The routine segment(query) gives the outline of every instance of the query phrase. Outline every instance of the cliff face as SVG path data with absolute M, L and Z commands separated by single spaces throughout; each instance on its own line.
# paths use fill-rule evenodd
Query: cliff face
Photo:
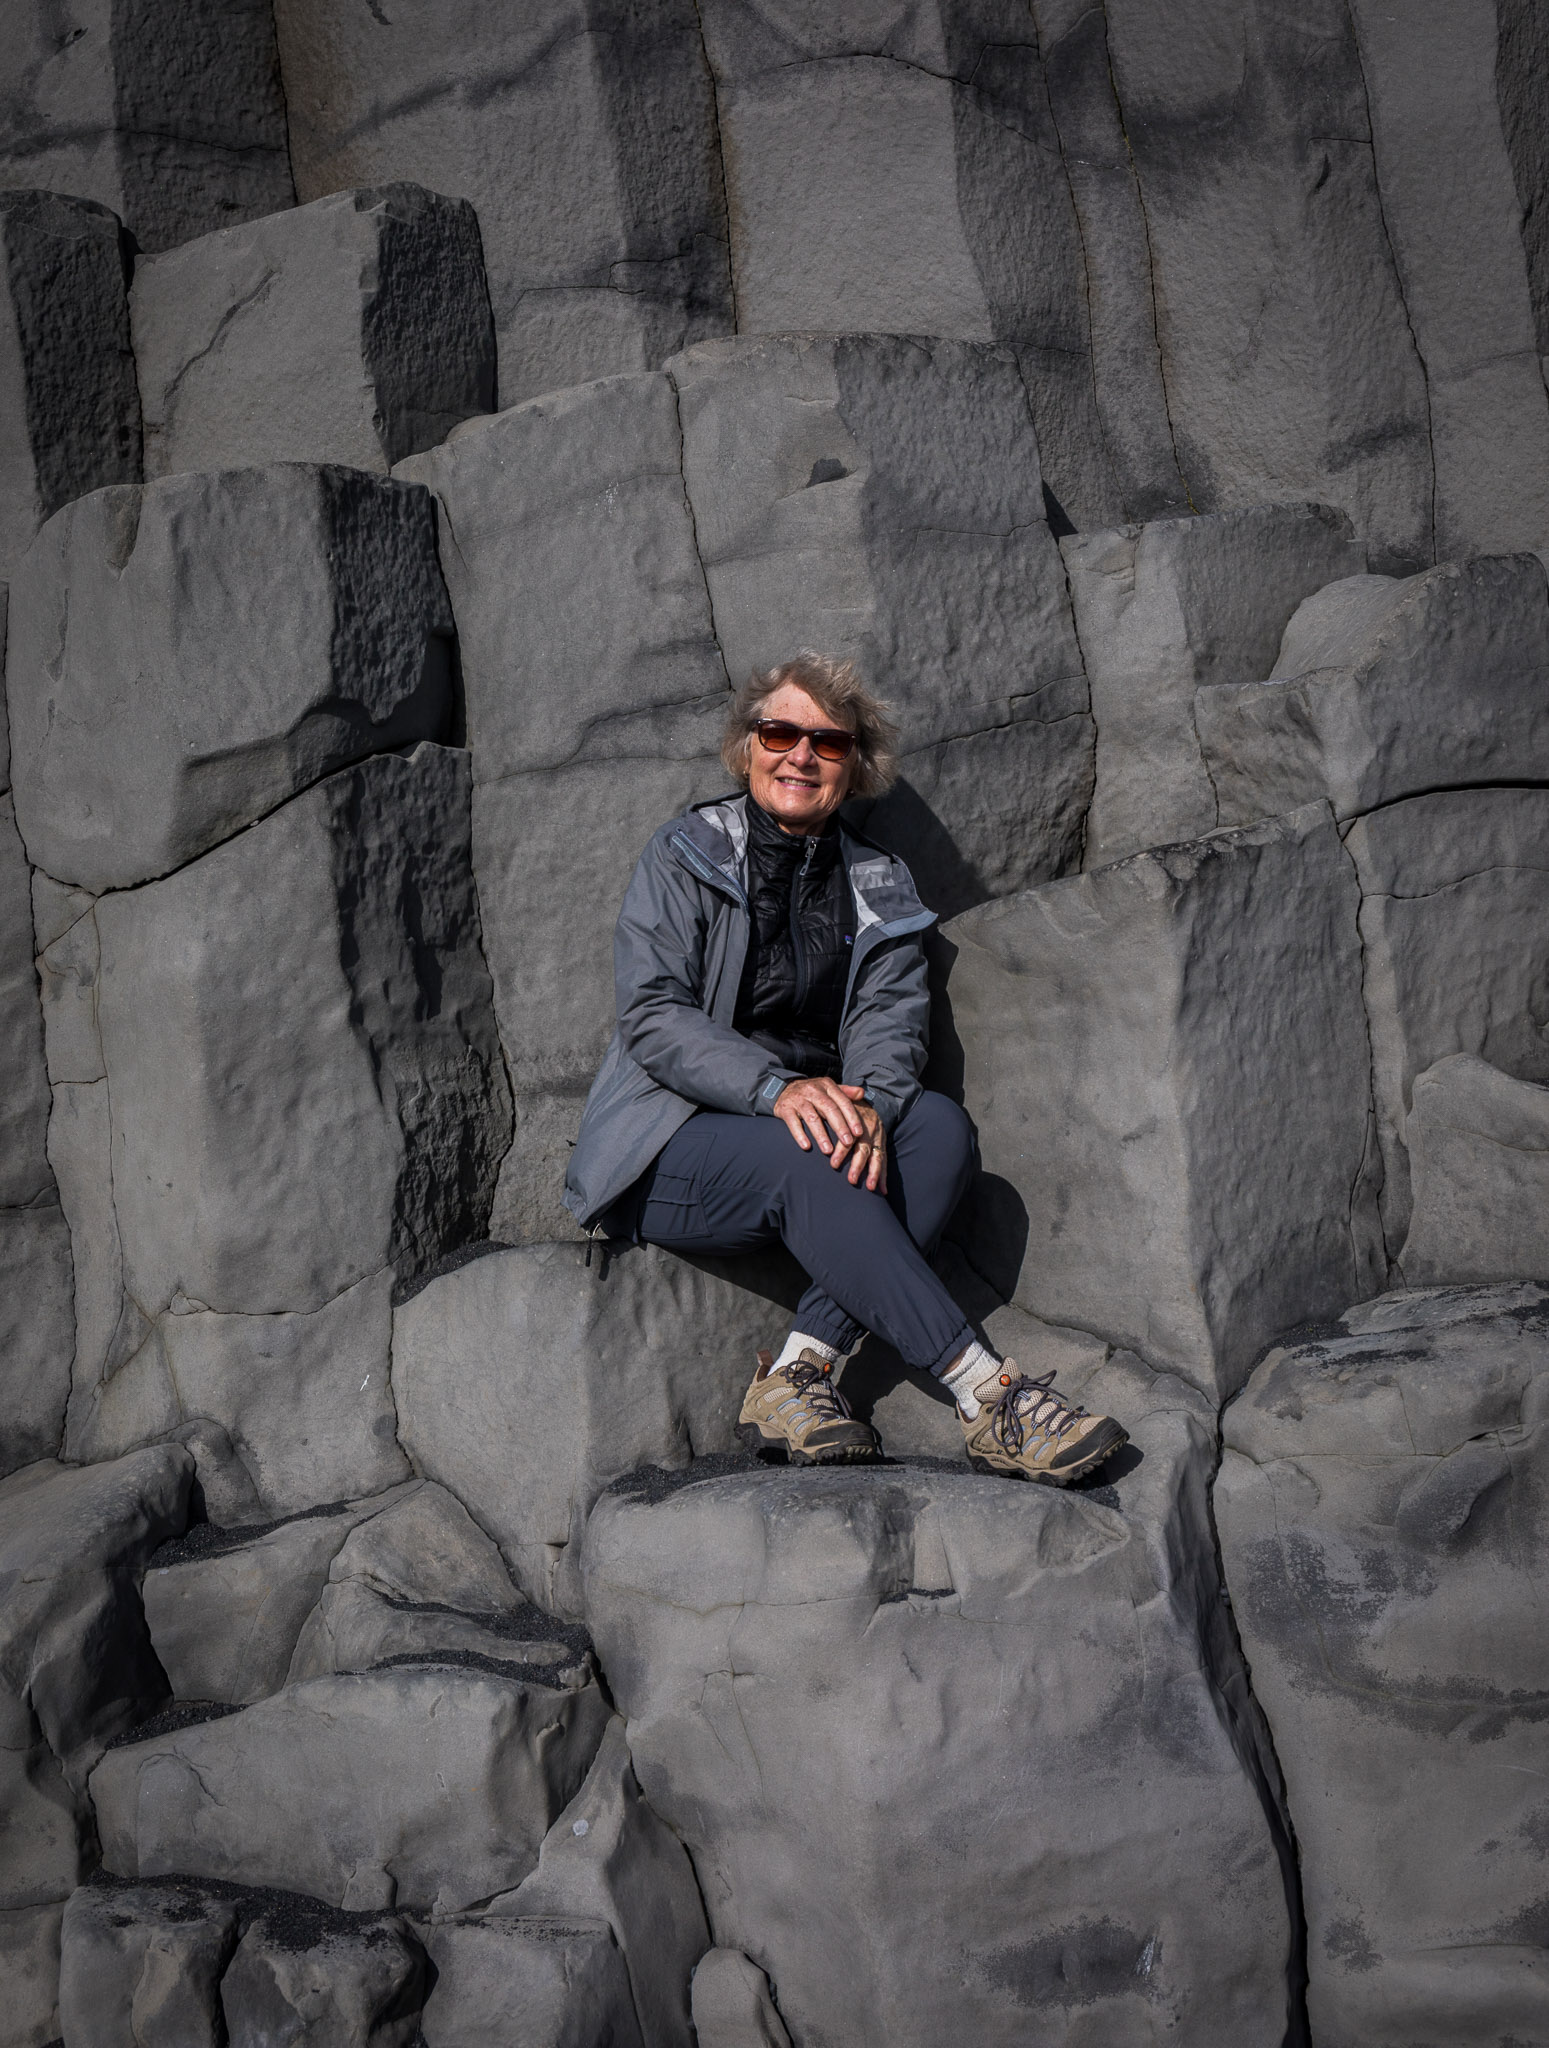
M 1105 0 L 665 0 L 403 7 L 394 0 L 17 0 L 0 107 L 0 577 L 8 586 L 0 804 L 0 2048 L 774 2044 L 1396 2048 L 1549 2039 L 1543 1726 L 1549 1328 L 1549 155 L 1542 24 L 1520 0 Z M 855 822 L 907 861 L 934 911 L 932 1084 L 970 1109 L 983 1160 L 937 1263 L 986 1340 L 1130 1433 L 1097 1482 L 1062 1494 L 970 1472 L 943 1392 L 868 1338 L 842 1379 L 890 1454 L 876 1469 L 772 1470 L 736 1447 L 741 1388 L 802 1286 L 784 1253 L 692 1265 L 647 1248 L 584 1249 L 558 1197 L 584 1094 L 613 1027 L 610 930 L 635 857 L 663 818 L 726 787 L 717 747 L 730 685 L 807 645 L 853 659 L 897 708 L 903 776 Z

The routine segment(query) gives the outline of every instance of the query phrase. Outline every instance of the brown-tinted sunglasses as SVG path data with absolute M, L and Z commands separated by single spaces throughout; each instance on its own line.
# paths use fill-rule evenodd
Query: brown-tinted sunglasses
M 754 722 L 754 729 L 762 745 L 770 752 L 782 754 L 792 751 L 803 737 L 809 741 L 813 751 L 820 759 L 830 762 L 847 760 L 855 745 L 855 735 L 847 730 L 832 728 L 806 728 L 790 722 L 770 719 L 761 719 Z

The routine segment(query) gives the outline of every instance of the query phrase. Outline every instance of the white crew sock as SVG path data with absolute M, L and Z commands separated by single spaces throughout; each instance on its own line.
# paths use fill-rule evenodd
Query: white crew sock
M 837 1364 L 841 1355 L 837 1349 L 821 1341 L 792 1329 L 770 1370 L 778 1371 L 797 1362 L 804 1351 L 809 1351 L 832 1364 Z
M 955 1363 L 938 1376 L 953 1394 L 963 1415 L 971 1421 L 978 1415 L 980 1404 L 974 1390 L 999 1370 L 1001 1361 L 993 1353 L 977 1342 L 972 1342 Z

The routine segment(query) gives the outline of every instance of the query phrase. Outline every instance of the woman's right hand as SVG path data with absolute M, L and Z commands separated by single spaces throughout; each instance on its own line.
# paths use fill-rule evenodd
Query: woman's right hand
M 839 1167 L 851 1156 L 851 1183 L 857 1185 L 863 1172 L 872 1190 L 886 1187 L 885 1145 L 876 1111 L 864 1101 L 863 1088 L 814 1077 L 788 1083 L 774 1104 L 773 1114 L 783 1121 L 802 1150 L 811 1150 L 813 1143 Z

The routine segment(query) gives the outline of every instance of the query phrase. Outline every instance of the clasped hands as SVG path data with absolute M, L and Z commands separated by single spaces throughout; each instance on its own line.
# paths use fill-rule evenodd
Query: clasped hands
M 807 1078 L 788 1083 L 775 1102 L 773 1112 L 785 1124 L 802 1150 L 811 1150 L 814 1142 L 835 1169 L 843 1169 L 848 1159 L 848 1179 L 853 1186 L 863 1183 L 871 1191 L 887 1193 L 886 1138 L 878 1111 L 864 1099 L 864 1088 L 820 1078 Z

